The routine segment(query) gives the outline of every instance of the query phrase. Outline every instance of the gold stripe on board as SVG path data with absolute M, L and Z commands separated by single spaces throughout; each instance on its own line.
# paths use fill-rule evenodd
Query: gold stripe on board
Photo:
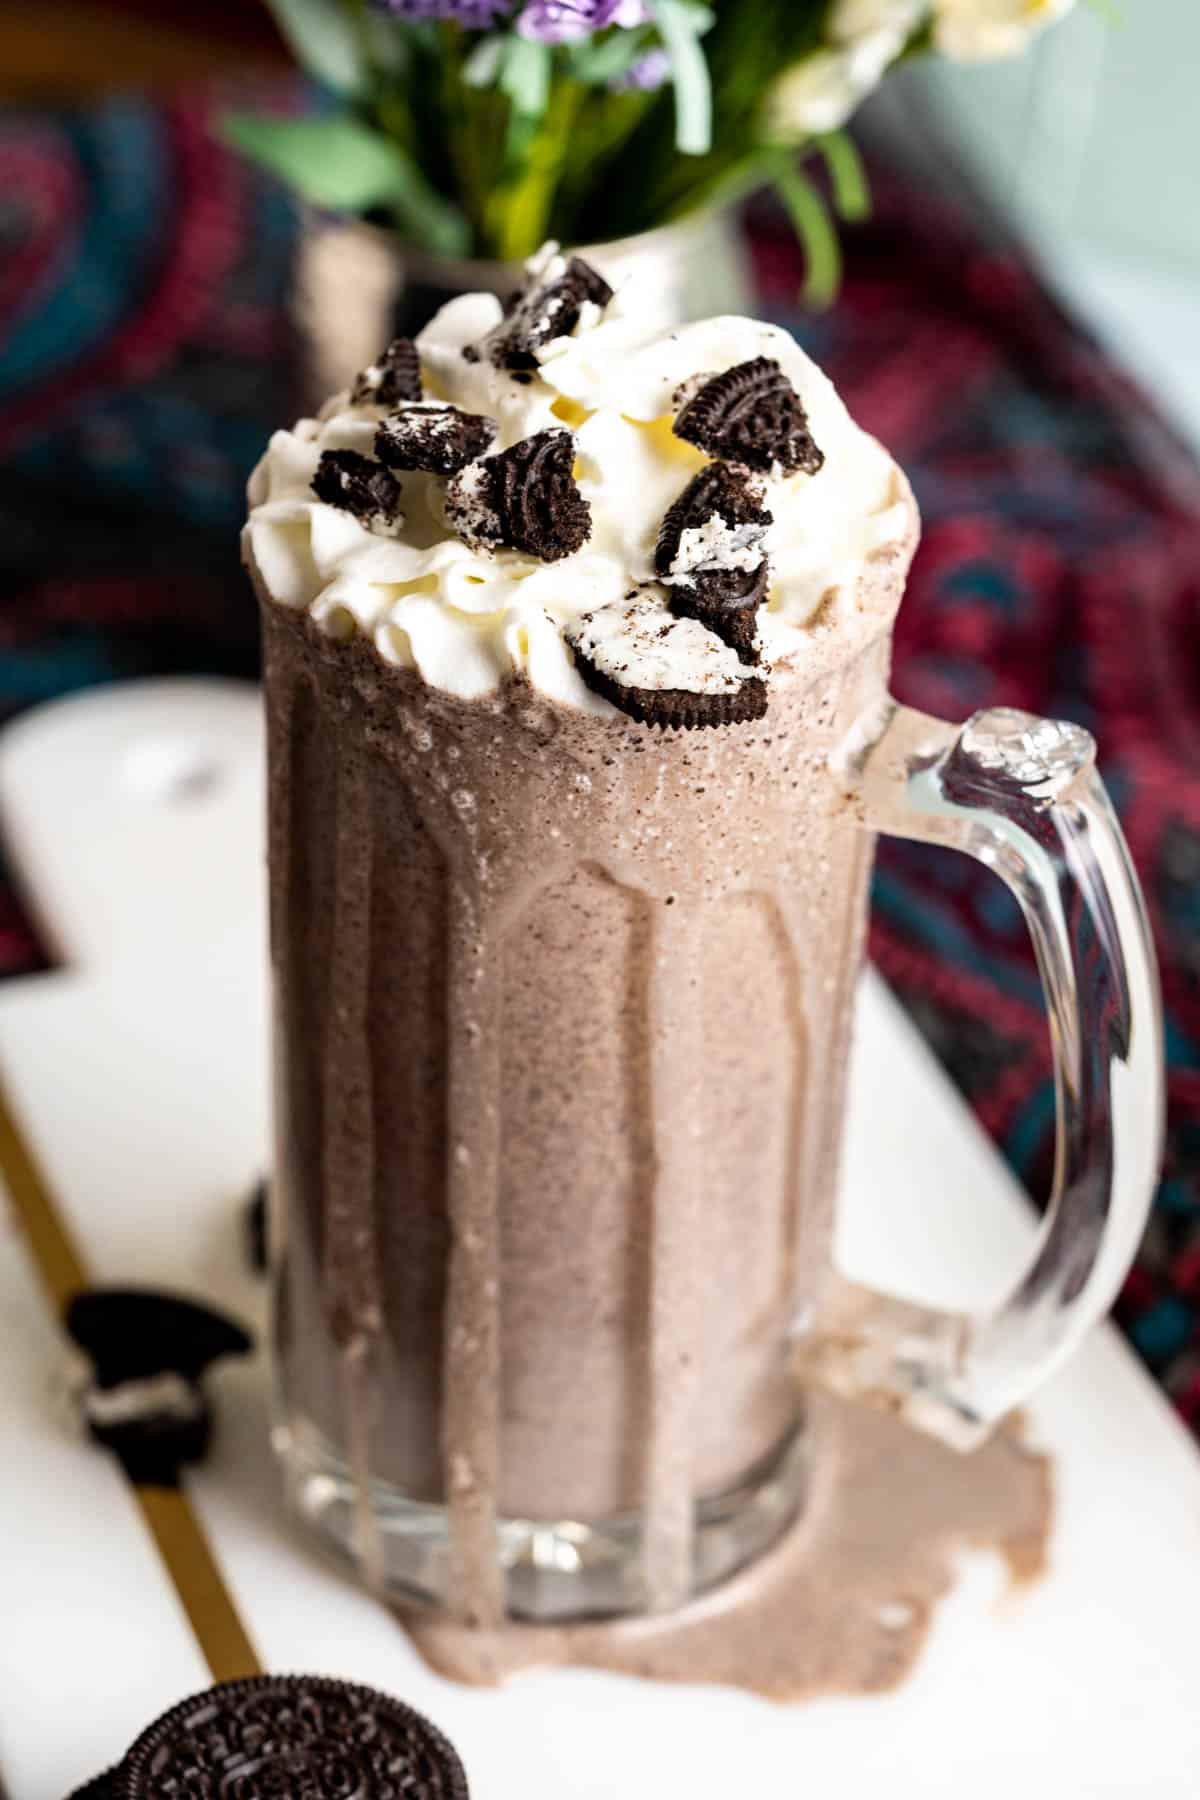
M 262 1673 L 261 1664 L 226 1585 L 206 1535 L 183 1490 L 134 1485 L 132 1491 L 215 1682 Z M 39 1276 L 58 1315 L 63 1314 L 73 1296 L 91 1284 L 82 1257 L 60 1215 L 48 1185 L 31 1152 L 0 1083 L 0 1173 L 20 1220 Z
M 3 1089 L 0 1084 L 0 1172 L 21 1220 L 36 1268 L 57 1313 L 63 1314 L 73 1296 L 89 1284 L 80 1254 L 58 1214 L 43 1177 L 25 1143 Z
M 145 1520 L 214 1679 L 222 1681 L 262 1674 L 261 1665 L 215 1561 L 208 1539 L 183 1490 L 141 1485 L 133 1490 Z

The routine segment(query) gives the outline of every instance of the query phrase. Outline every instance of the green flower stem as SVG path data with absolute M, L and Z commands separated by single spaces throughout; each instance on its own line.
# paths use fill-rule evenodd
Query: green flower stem
M 552 86 L 547 111 L 526 142 L 521 170 L 496 188 L 484 208 L 489 245 L 502 260 L 520 260 L 534 253 L 546 238 L 566 149 L 585 90 L 573 82 L 562 78 Z
M 781 151 L 773 153 L 769 164 L 771 176 L 807 254 L 807 274 L 802 296 L 811 307 L 822 310 L 831 305 L 837 294 L 841 278 L 841 253 L 838 235 L 819 191 L 800 168 L 793 152 Z
M 844 130 L 818 136 L 815 142 L 824 159 L 829 173 L 835 210 L 839 218 L 849 223 L 860 222 L 871 216 L 871 198 L 868 177 L 856 144 Z
M 372 38 L 367 12 L 366 0 L 340 0 L 340 8 L 349 21 L 358 49 L 359 61 L 373 86 L 378 83 L 380 73 L 375 54 L 375 46 Z
M 636 92 L 614 93 L 586 89 L 567 144 L 551 218 L 550 234 L 566 243 L 590 242 L 598 235 L 589 223 L 588 202 L 593 196 L 608 189 L 611 167 L 618 161 L 637 126 L 656 102 L 656 95 Z

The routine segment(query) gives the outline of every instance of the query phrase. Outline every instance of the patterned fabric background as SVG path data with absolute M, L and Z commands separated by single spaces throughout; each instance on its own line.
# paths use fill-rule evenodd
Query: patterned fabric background
M 1200 474 L 1189 455 L 1011 254 L 997 254 L 970 225 L 877 170 L 875 219 L 852 235 L 846 287 L 836 312 L 815 322 L 795 307 L 800 259 L 785 229 L 768 214 L 750 226 L 766 314 L 792 328 L 841 385 L 853 409 L 906 463 L 925 514 L 925 537 L 898 635 L 896 690 L 908 702 L 953 718 L 994 702 L 1064 715 L 1092 728 L 1147 891 L 1163 969 L 1171 1069 L 1171 1148 L 1154 1222 L 1120 1308 L 1133 1342 L 1195 1428 L 1200 1423 Z M 244 478 L 268 430 L 289 412 L 289 350 L 284 307 L 296 223 L 287 200 L 220 150 L 209 131 L 220 99 L 204 93 L 164 108 L 128 100 L 74 115 L 9 115 L 0 131 L 0 719 L 57 692 L 145 670 L 253 672 L 255 618 L 235 560 Z M 1033 961 L 1015 905 L 994 880 L 959 857 L 889 842 L 880 855 L 872 952 L 1004 1154 L 1038 1196 L 1049 1183 L 1054 1119 L 1049 1047 Z M 36 968 L 40 950 L 9 889 L 0 884 L 0 973 Z

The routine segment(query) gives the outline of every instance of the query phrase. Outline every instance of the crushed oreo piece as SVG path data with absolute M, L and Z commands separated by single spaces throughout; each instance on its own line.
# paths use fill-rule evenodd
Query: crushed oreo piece
M 656 571 L 670 590 L 672 610 L 679 616 L 695 618 L 715 632 L 749 664 L 759 661 L 757 613 L 767 594 L 768 564 L 761 544 L 773 517 L 764 506 L 761 486 L 746 470 L 715 462 L 700 470 L 668 512 L 661 528 L 655 554 Z
M 811 437 L 803 404 L 778 362 L 761 356 L 710 377 L 686 402 L 674 422 L 675 435 L 716 457 L 767 473 L 779 467 L 784 474 L 815 473 L 823 466 L 824 456 Z
M 116 1772 L 112 1770 L 104 1772 L 73 1792 L 67 1800 L 113 1800 L 115 1789 L 113 1784 Z
M 446 493 L 446 515 L 453 529 L 468 542 L 486 549 L 510 548 L 551 563 L 573 554 L 590 538 L 591 512 L 574 479 L 575 441 L 567 429 L 548 429 L 526 438 L 499 454 L 471 463 L 452 481 Z
M 405 521 L 400 508 L 401 490 L 393 475 L 379 463 L 351 449 L 323 451 L 311 486 L 318 499 L 327 504 L 351 513 L 367 529 L 381 535 L 397 535 Z
M 291 1800 L 470 1800 L 465 1770 L 450 1741 L 419 1712 L 370 1688 L 346 1682 L 307 1676 L 267 1676 L 221 1684 L 176 1706 L 141 1735 L 115 1773 L 112 1791 L 117 1800 L 161 1800 L 168 1795 L 187 1795 L 189 1800 L 228 1800 L 228 1796 L 286 1796 Z
M 406 337 L 396 337 L 388 346 L 378 360 L 357 375 L 351 389 L 351 404 L 376 404 L 390 407 L 421 400 L 423 395 L 421 366 L 415 342 Z
M 763 677 L 750 674 L 736 653 L 696 619 L 675 617 L 660 600 L 635 593 L 623 601 L 595 609 L 567 626 L 566 635 L 582 678 L 588 686 L 638 722 L 665 729 L 695 729 L 727 725 L 759 719 L 767 710 L 767 687 Z
M 655 568 L 661 579 L 688 578 L 698 569 L 725 568 L 743 569 L 758 563 L 757 549 L 774 517 L 764 505 L 762 487 L 747 471 L 715 462 L 700 470 L 669 509 L 661 526 L 655 553 Z
M 380 423 L 373 446 L 380 461 L 393 470 L 420 471 L 450 477 L 487 452 L 496 436 L 496 422 L 486 416 L 465 412 L 451 405 L 427 402 L 400 407 Z
M 207 1452 L 212 1430 L 212 1412 L 202 1384 L 207 1367 L 223 1357 L 246 1355 L 253 1341 L 238 1323 L 206 1306 L 177 1295 L 146 1289 L 96 1289 L 83 1291 L 72 1300 L 65 1317 L 67 1333 L 93 1364 L 93 1380 L 83 1396 L 83 1415 L 91 1436 L 117 1456 L 131 1481 L 138 1485 L 175 1486 L 183 1465 L 200 1460 Z
M 613 298 L 613 289 L 600 273 L 579 256 L 571 256 L 564 265 L 558 255 L 551 261 L 549 278 L 535 273 L 525 288 L 509 299 L 502 322 L 478 344 L 464 348 L 463 355 L 469 362 L 488 361 L 499 367 L 518 372 L 535 371 L 539 365 L 536 352 L 558 337 L 570 335 L 578 325 L 585 306 L 589 303 L 603 310 Z
M 764 556 L 753 569 L 718 571 L 702 570 L 692 580 L 671 585 L 670 607 L 677 616 L 695 618 L 736 651 L 743 662 L 754 665 L 760 661 L 758 611 L 768 596 L 769 564 Z

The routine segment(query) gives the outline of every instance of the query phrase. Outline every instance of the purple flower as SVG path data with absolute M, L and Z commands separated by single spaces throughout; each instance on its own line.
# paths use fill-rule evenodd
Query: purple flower
M 557 44 L 577 40 L 612 25 L 632 27 L 647 23 L 648 17 L 643 0 L 529 0 L 518 20 L 517 29 L 522 36 L 547 44 Z
M 611 92 L 653 92 L 664 86 L 671 76 L 672 68 L 671 57 L 661 46 L 649 50 L 635 60 L 625 71 L 610 82 Z
M 502 16 L 510 12 L 514 0 L 373 0 L 377 8 L 405 21 L 450 21 L 458 23 L 469 29 L 488 29 Z

